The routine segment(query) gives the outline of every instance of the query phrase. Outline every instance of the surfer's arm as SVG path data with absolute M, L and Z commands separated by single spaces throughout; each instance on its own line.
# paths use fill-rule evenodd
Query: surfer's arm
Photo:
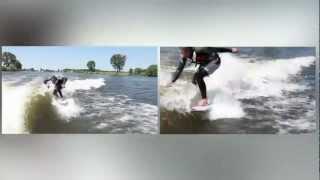
M 192 59 L 194 51 L 195 50 L 191 47 L 183 47 L 179 50 L 181 50 L 180 55 L 181 55 L 181 59 L 177 68 L 176 72 L 175 72 L 173 77 L 172 82 L 173 83 L 179 78 L 185 66 L 187 59 Z
M 188 58 L 182 58 L 181 61 L 180 61 L 176 71 L 174 74 L 172 81 L 173 84 L 180 76 L 185 66 L 187 59 Z
M 54 82 L 55 76 L 53 76 L 49 78 L 44 80 L 44 84 L 47 84 L 50 80 L 54 85 Z
M 232 53 L 237 53 L 238 51 L 238 49 L 236 48 L 215 48 L 215 51 L 221 53 L 229 53 L 227 52 Z
M 44 80 L 44 84 L 47 84 L 49 80 L 50 82 L 51 79 L 50 77 L 50 79 L 46 79 Z

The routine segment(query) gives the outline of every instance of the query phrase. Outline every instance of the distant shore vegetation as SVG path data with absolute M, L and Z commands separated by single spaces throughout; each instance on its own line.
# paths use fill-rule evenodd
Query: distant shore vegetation
M 22 70 L 22 66 L 21 62 L 17 59 L 15 55 L 9 52 L 4 52 L 2 53 L 1 64 L 1 71 L 18 71 Z
M 86 65 L 88 69 L 77 69 L 67 68 L 59 70 L 41 69 L 37 70 L 34 68 L 23 69 L 22 66 L 23 67 L 22 63 L 18 60 L 14 54 L 9 52 L 3 52 L 2 55 L 1 70 L 4 71 L 27 71 L 50 72 L 68 72 L 79 73 L 102 74 L 108 75 L 131 76 L 140 76 L 157 77 L 158 73 L 158 66 L 155 64 L 148 67 L 144 69 L 145 68 L 130 68 L 129 71 L 123 71 L 124 68 L 127 60 L 127 56 L 123 54 L 114 54 L 110 59 L 110 63 L 114 69 L 114 71 L 96 69 L 96 62 L 93 60 L 89 60 Z

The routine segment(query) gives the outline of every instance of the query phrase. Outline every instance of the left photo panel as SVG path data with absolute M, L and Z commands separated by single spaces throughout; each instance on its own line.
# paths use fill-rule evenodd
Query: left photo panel
M 2 61 L 1 65 L 2 75 L 2 133 L 6 134 L 69 133 L 94 133 L 117 134 L 158 134 L 159 130 L 158 119 L 158 82 L 157 47 L 98 47 L 48 46 L 2 46 Z

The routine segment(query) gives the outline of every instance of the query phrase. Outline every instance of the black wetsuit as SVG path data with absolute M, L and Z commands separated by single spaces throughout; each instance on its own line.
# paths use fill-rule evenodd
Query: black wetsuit
M 199 86 L 200 92 L 203 99 L 207 99 L 207 94 L 206 85 L 204 81 L 204 77 L 209 75 L 213 73 L 220 65 L 221 64 L 221 60 L 218 53 L 228 52 L 232 52 L 232 48 L 224 48 L 204 47 L 185 47 L 181 48 L 181 55 L 182 57 L 172 80 L 172 82 L 174 82 L 178 79 L 182 72 L 188 59 L 189 59 L 193 62 L 199 65 L 198 71 L 194 74 L 193 78 L 192 83 Z M 193 55 L 195 52 L 195 60 L 193 60 Z
M 55 86 L 53 93 L 54 96 L 63 98 L 63 96 L 61 90 L 63 87 L 63 85 L 65 85 L 67 81 L 67 78 L 65 77 L 61 77 L 63 78 L 59 79 L 55 76 L 53 76 L 49 79 L 47 79 L 44 81 L 45 85 L 48 81 L 51 81 Z M 58 95 L 59 93 L 59 97 Z

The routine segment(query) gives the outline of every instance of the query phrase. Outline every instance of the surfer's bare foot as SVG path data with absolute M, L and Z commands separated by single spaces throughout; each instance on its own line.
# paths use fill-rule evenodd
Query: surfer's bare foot
M 168 88 L 172 87 L 173 83 L 171 82 L 167 84 L 166 87 Z
M 208 99 L 202 99 L 198 102 L 197 106 L 208 106 Z

